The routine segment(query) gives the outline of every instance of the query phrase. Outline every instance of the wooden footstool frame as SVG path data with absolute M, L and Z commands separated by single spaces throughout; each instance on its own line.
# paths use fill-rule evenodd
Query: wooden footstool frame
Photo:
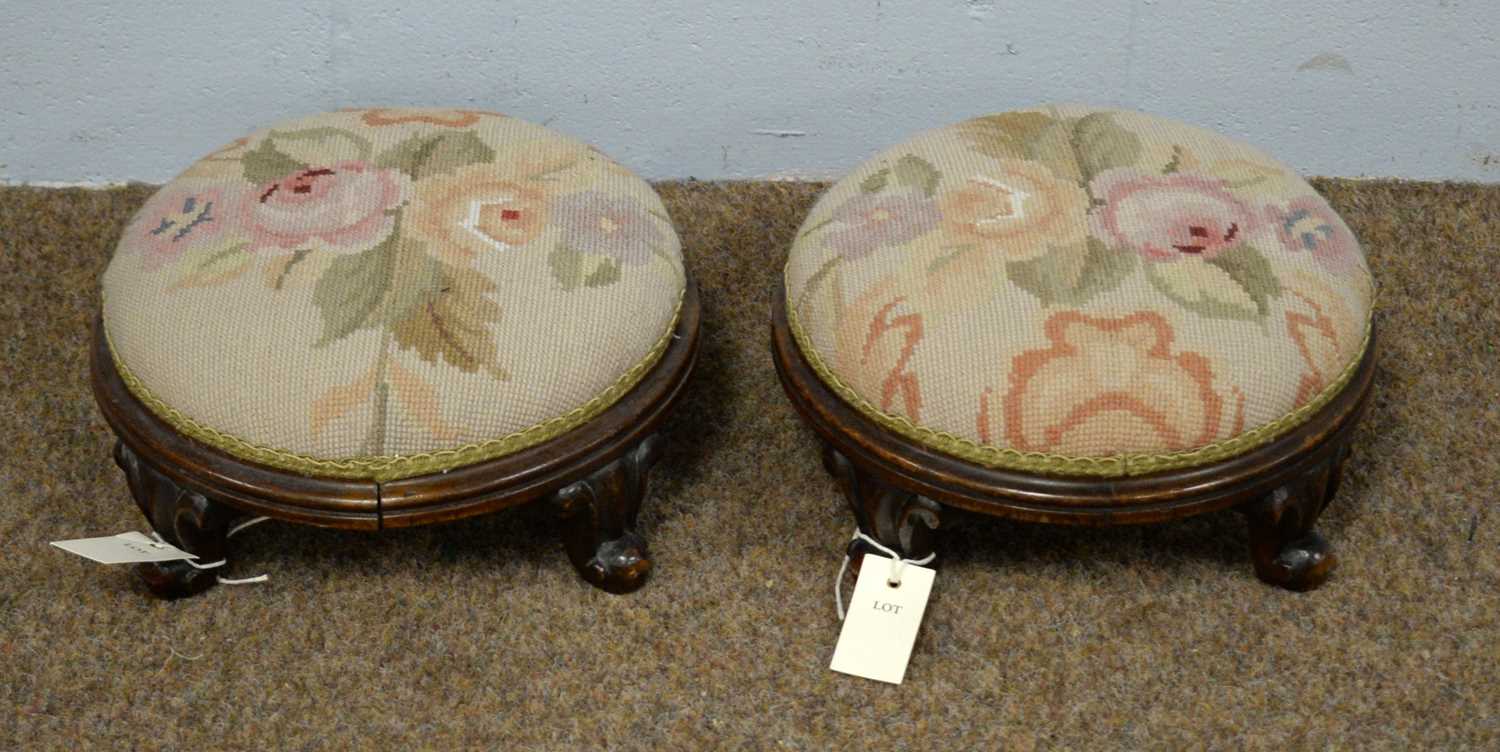
M 630 592 L 640 587 L 653 567 L 645 541 L 635 528 L 638 510 L 646 493 L 648 473 L 660 454 L 659 427 L 680 396 L 697 357 L 700 309 L 697 288 L 689 278 L 672 341 L 651 371 L 628 393 L 589 422 L 549 441 L 499 458 L 445 472 L 385 482 L 308 477 L 247 462 L 180 434 L 150 411 L 129 392 L 113 364 L 100 322 L 96 321 L 92 357 L 92 387 L 101 412 L 117 437 L 114 454 L 138 506 L 159 536 L 209 563 L 227 559 L 226 535 L 239 519 L 253 515 L 322 527 L 374 531 L 446 522 L 541 500 L 551 501 L 561 516 L 566 553 L 584 580 L 612 593 Z M 138 565 L 137 571 L 154 594 L 179 598 L 201 592 L 217 582 L 215 571 L 178 561 Z
M 1328 544 L 1312 527 L 1337 491 L 1354 429 L 1368 403 L 1376 352 L 1374 331 L 1354 377 L 1336 398 L 1301 425 L 1268 443 L 1237 457 L 1197 467 L 1123 478 L 1059 477 L 988 468 L 921 446 L 883 428 L 841 399 L 814 373 L 788 327 L 784 285 L 777 283 L 772 300 L 772 349 L 780 380 L 795 409 L 824 442 L 823 462 L 850 504 L 860 530 L 908 558 L 922 558 L 936 550 L 935 535 L 948 508 L 1030 522 L 1098 526 L 1161 522 L 1234 507 L 1248 520 L 1251 556 L 1257 576 L 1269 583 L 1297 591 L 1313 589 L 1324 581 L 1337 561 Z M 856 538 L 848 548 L 854 564 L 873 548 Z

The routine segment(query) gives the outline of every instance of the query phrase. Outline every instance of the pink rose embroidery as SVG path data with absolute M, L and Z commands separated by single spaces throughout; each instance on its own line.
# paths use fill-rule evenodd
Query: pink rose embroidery
M 1187 254 L 1209 259 L 1241 241 L 1254 230 L 1257 224 L 1255 214 L 1243 203 L 1228 192 L 1226 182 L 1210 176 L 1190 173 L 1159 175 L 1123 168 L 1102 172 L 1090 185 L 1094 196 L 1105 204 L 1089 216 L 1094 234 L 1112 244 L 1133 250 L 1149 260 L 1169 262 Z
M 1359 253 L 1357 241 L 1344 223 L 1323 200 L 1314 196 L 1305 196 L 1290 201 L 1284 211 L 1270 210 L 1270 217 L 1284 246 L 1290 251 L 1310 253 L 1317 262 L 1332 270 L 1344 270 Z
M 331 166 L 305 169 L 261 188 L 244 209 L 244 220 L 251 242 L 251 250 L 271 249 L 289 251 L 314 245 L 339 253 L 357 253 L 384 239 L 392 229 L 395 218 L 387 211 L 401 204 L 407 181 L 398 170 L 375 168 L 363 162 L 344 162 Z
M 188 248 L 220 237 L 234 220 L 239 196 L 218 186 L 197 190 L 179 187 L 164 189 L 153 196 L 137 214 L 125 231 L 125 242 L 133 243 L 142 250 L 144 269 L 154 270 L 176 259 Z
M 841 204 L 830 217 L 836 226 L 826 237 L 827 246 L 847 259 L 856 259 L 867 255 L 880 247 L 905 243 L 933 229 L 939 221 L 939 211 L 934 201 L 915 191 L 861 195 Z

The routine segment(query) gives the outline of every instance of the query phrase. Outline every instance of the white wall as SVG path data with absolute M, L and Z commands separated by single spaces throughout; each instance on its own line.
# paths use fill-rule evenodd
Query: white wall
M 728 178 L 836 174 L 908 133 L 985 112 L 1060 100 L 1124 105 L 1173 116 L 1248 138 L 1309 174 L 1500 180 L 1500 4 L 1493 0 L 1351 0 L 1172 2 L 1165 0 L 837 0 L 662 0 L 633 3 L 576 0 L 522 3 L 397 0 L 74 1 L 0 0 L 0 182 L 164 180 L 198 156 L 257 125 L 287 115 L 362 104 L 431 104 L 489 108 L 538 121 L 591 142 L 650 177 Z

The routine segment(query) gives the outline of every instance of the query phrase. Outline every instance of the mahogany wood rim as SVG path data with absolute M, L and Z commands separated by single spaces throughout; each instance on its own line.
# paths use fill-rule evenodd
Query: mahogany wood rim
M 1027 521 L 1087 525 L 1151 523 L 1227 508 L 1273 488 L 1326 457 L 1347 441 L 1368 403 L 1375 367 L 1376 337 L 1372 323 L 1369 344 L 1351 381 L 1331 402 L 1305 422 L 1269 442 L 1235 457 L 1204 465 L 1137 476 L 1110 478 L 1046 475 L 985 467 L 927 447 L 887 430 L 843 400 L 816 375 L 793 338 L 787 319 L 784 284 L 775 284 L 771 304 L 772 352 L 780 380 L 795 409 L 824 441 L 881 481 L 939 502 L 970 511 Z
M 128 389 L 114 367 L 100 320 L 96 318 L 91 357 L 91 384 L 100 412 L 116 434 L 137 456 L 177 483 L 246 512 L 299 523 L 346 529 L 374 530 L 441 522 L 486 513 L 540 499 L 612 462 L 656 430 L 679 399 L 699 353 L 700 300 L 696 282 L 688 276 L 673 338 L 655 365 L 630 391 L 588 422 L 556 438 L 505 456 L 449 471 L 384 482 L 311 477 L 248 462 L 179 433 L 144 406 Z

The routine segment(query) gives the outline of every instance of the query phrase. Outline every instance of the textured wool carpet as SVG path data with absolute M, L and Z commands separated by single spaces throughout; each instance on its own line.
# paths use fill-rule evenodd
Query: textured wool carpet
M 798 223 L 822 185 L 669 183 L 661 186 L 703 290 L 703 356 L 685 403 L 668 426 L 668 454 L 657 468 L 643 520 L 659 569 L 635 596 L 613 597 L 581 583 L 565 560 L 544 509 L 525 509 L 442 527 L 370 535 L 265 523 L 234 539 L 234 574 L 271 573 L 269 584 L 223 588 L 171 604 L 149 598 L 125 568 L 98 566 L 45 545 L 50 540 L 142 529 L 86 386 L 86 346 L 99 277 L 123 223 L 151 190 L 0 189 L 0 670 L 0 749 L 705 748 L 785 749 L 1154 748 L 1496 748 L 1500 743 L 1500 514 L 1492 510 L 1500 491 L 1500 187 L 1324 180 L 1316 183 L 1363 239 L 1378 281 L 1382 354 L 1374 399 L 1339 496 L 1320 524 L 1343 563 L 1321 591 L 1297 595 L 1269 587 L 1252 577 L 1242 519 L 1228 512 L 1161 526 L 1094 530 L 981 521 L 953 532 L 904 687 L 894 687 L 832 673 L 826 667 L 838 631 L 831 586 L 852 521 L 819 463 L 814 440 L 783 399 L 768 353 L 768 293 Z

